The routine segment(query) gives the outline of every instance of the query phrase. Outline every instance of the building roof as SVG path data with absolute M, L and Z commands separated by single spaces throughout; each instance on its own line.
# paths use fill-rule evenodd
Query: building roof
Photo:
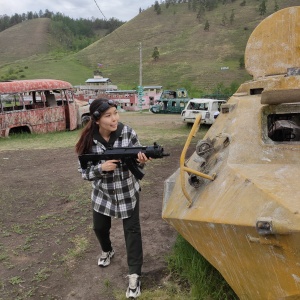
M 111 82 L 109 78 L 90 78 L 85 81 L 87 83 L 106 83 Z
M 111 93 L 115 94 L 120 93 L 136 93 L 136 90 L 116 90 L 112 91 L 106 91 L 107 93 Z
M 157 86 L 153 85 L 155 86 L 144 86 L 143 89 L 160 89 L 163 87 L 161 86 Z

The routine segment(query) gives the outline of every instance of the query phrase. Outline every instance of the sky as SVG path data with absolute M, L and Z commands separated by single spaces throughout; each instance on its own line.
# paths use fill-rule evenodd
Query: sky
M 11 16 L 16 13 L 19 14 L 26 13 L 30 11 L 39 13 L 41 9 L 44 13 L 46 9 L 54 13 L 59 12 L 74 19 L 84 18 L 85 19 L 93 19 L 91 18 L 106 19 L 115 18 L 122 21 L 128 21 L 135 17 L 139 13 L 139 9 L 145 10 L 155 3 L 155 0 L 49 0 L 16 0 L 12 1 L 4 0 L 0 0 L 0 15 L 6 15 Z

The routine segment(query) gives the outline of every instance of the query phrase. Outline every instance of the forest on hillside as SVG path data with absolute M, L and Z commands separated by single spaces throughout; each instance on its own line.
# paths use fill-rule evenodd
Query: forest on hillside
M 61 13 L 53 13 L 47 9 L 44 11 L 40 10 L 38 13 L 30 11 L 26 13 L 19 14 L 15 13 L 13 16 L 0 15 L 0 32 L 25 21 L 40 18 L 50 18 L 52 21 L 51 26 L 51 30 L 53 34 L 59 42 L 60 46 L 65 50 L 74 51 L 78 51 L 88 46 L 102 37 L 109 34 L 125 23 L 115 18 L 105 19 L 94 18 L 90 19 L 86 19 L 82 18 L 78 19 L 73 19 Z M 218 7 L 219 4 L 224 5 L 238 1 L 240 1 L 240 5 L 243 6 L 247 5 L 247 0 L 163 0 L 159 1 L 154 1 L 153 7 L 155 12 L 160 15 L 161 11 L 161 6 L 164 5 L 167 9 L 172 5 L 183 3 L 188 3 L 188 9 L 194 11 L 198 20 L 205 18 L 205 12 L 213 10 Z M 258 11 L 260 15 L 265 15 L 267 11 L 267 0 L 257 0 L 258 6 Z M 227 16 L 224 14 L 222 22 L 225 25 L 227 21 L 232 22 L 234 18 L 234 12 L 232 12 L 229 20 L 227 20 Z M 273 0 L 274 5 L 273 9 L 275 12 L 278 8 L 277 0 Z M 209 28 L 208 20 L 205 27 Z M 140 7 L 140 13 L 143 11 Z
M 166 1 L 161 1 L 162 5 L 166 5 L 166 8 L 169 8 L 171 4 L 176 5 L 174 4 L 183 3 L 188 3 L 188 9 L 193 11 L 197 13 L 197 19 L 201 19 L 204 15 L 206 11 L 211 11 L 218 7 L 219 4 L 225 5 L 231 3 L 238 1 L 236 0 L 164 0 Z M 258 6 L 258 10 L 259 14 L 263 16 L 267 13 L 267 9 L 268 1 L 266 0 L 257 0 Z M 161 10 L 159 1 L 155 1 L 154 8 L 157 14 L 161 14 Z M 277 0 L 273 0 L 273 12 L 278 11 L 279 7 Z M 240 6 L 246 6 L 247 4 L 247 0 L 240 0 Z
M 107 20 L 95 18 L 89 19 L 73 19 L 61 13 L 54 13 L 46 9 L 43 13 L 42 9 L 38 13 L 30 11 L 26 13 L 20 14 L 15 13 L 14 15 L 10 16 L 4 15 L 0 16 L 0 32 L 25 21 L 40 18 L 50 18 L 52 22 L 51 30 L 58 39 L 63 42 L 62 46 L 69 50 L 80 50 L 86 47 L 98 39 L 99 39 L 99 31 L 101 36 L 106 35 L 112 32 L 124 23 L 124 22 L 114 18 L 111 18 Z

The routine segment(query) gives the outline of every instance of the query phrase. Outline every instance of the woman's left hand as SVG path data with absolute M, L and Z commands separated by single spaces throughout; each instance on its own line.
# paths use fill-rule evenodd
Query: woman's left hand
M 142 164 L 146 163 L 148 160 L 151 160 L 151 158 L 147 158 L 147 157 L 144 153 L 140 152 L 138 153 L 138 157 L 137 161 Z

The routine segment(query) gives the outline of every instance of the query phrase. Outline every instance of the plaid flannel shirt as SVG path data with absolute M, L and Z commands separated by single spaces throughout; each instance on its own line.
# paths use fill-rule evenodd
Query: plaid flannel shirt
M 82 178 L 86 180 L 92 181 L 92 190 L 91 197 L 93 209 L 98 212 L 111 217 L 124 219 L 130 217 L 136 204 L 138 194 L 140 190 L 140 185 L 138 180 L 133 175 L 125 164 L 121 162 L 113 172 L 102 172 L 101 164 L 105 161 L 102 161 L 96 165 L 89 163 L 86 169 L 81 169 L 79 164 L 79 171 L 82 175 Z M 137 135 L 133 129 L 125 125 L 124 126 L 120 135 L 114 142 L 113 147 L 130 147 L 141 146 L 138 139 Z M 102 154 L 106 149 L 104 145 L 97 140 L 94 139 L 94 144 L 92 148 L 92 154 Z

